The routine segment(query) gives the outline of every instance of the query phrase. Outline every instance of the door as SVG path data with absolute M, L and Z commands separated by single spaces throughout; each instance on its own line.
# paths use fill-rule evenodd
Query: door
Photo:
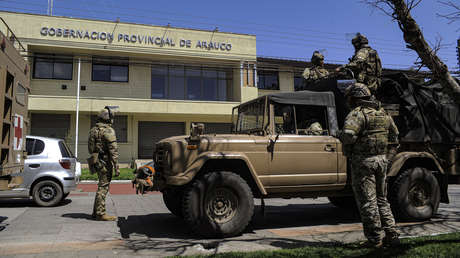
M 267 181 L 267 185 L 272 186 L 291 186 L 314 185 L 333 184 L 337 183 L 338 169 L 338 154 L 337 149 L 339 140 L 329 135 L 330 130 L 328 121 L 328 116 L 327 107 L 323 106 L 287 105 L 275 105 L 273 107 L 275 133 L 272 137 L 272 152 L 269 159 L 269 177 Z
M 155 143 L 162 139 L 167 138 L 172 136 L 185 135 L 185 124 L 182 122 L 157 122 L 143 121 L 139 121 L 138 128 L 138 159 L 152 159 L 153 155 L 154 147 Z

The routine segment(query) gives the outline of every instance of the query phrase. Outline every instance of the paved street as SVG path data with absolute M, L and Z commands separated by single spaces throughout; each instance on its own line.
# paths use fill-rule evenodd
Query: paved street
M 190 233 L 182 221 L 169 213 L 163 203 L 161 194 L 154 193 L 142 196 L 127 193 L 131 191 L 128 184 L 112 185 L 112 193 L 107 200 L 108 213 L 118 216 L 118 222 L 105 222 L 93 221 L 90 217 L 94 195 L 94 186 L 81 186 L 82 192 L 73 192 L 61 206 L 50 208 L 36 207 L 31 200 L 0 200 L 0 257 L 98 257 L 159 256 L 196 254 L 211 254 L 216 252 L 262 250 L 299 247 L 318 242 L 351 242 L 364 239 L 358 217 L 351 212 L 337 208 L 328 203 L 327 198 L 309 199 L 276 199 L 267 201 L 265 218 L 258 213 L 253 224 L 242 236 L 226 239 L 200 239 Z M 451 185 L 449 192 L 451 205 L 442 204 L 436 217 L 430 221 L 425 222 L 400 224 L 404 237 L 436 234 L 460 231 L 460 185 Z

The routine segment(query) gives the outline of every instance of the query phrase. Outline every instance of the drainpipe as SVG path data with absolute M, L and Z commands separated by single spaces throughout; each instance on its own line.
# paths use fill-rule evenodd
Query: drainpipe
M 257 68 L 257 64 L 254 64 L 254 87 L 258 88 L 258 83 Z
M 244 83 L 243 80 L 243 72 L 244 66 L 243 61 L 241 61 L 240 66 L 240 87 L 242 88 Z
M 75 150 L 75 157 L 78 157 L 78 145 L 79 127 L 79 111 L 80 93 L 80 78 L 81 64 L 81 60 L 82 59 L 78 58 L 78 65 L 77 84 L 77 90 L 76 109 L 76 125 Z

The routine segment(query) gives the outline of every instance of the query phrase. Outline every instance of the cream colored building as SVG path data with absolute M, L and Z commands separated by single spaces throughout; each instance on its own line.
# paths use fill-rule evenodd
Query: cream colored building
M 260 94 L 255 84 L 257 76 L 256 37 L 252 35 L 176 28 L 167 26 L 156 26 L 107 21 L 92 20 L 8 12 L 0 12 L 0 16 L 5 20 L 26 48 L 31 71 L 31 89 L 29 101 L 30 123 L 30 134 L 35 134 L 65 138 L 73 151 L 75 147 L 76 130 L 77 85 L 80 78 L 80 93 L 78 128 L 78 156 L 83 162 L 87 156 L 87 142 L 88 132 L 98 111 L 108 104 L 121 107 L 114 125 L 119 139 L 120 158 L 123 163 L 134 159 L 151 157 L 154 141 L 171 135 L 188 134 L 191 122 L 204 122 L 209 132 L 224 132 L 230 130 L 232 108 L 240 103 L 256 97 Z M 81 64 L 79 79 L 78 74 L 79 60 Z

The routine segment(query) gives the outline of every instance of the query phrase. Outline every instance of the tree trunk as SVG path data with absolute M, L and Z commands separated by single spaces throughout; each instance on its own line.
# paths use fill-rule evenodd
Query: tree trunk
M 417 52 L 423 63 L 430 69 L 433 74 L 435 79 L 439 81 L 445 90 L 446 89 L 452 96 L 456 102 L 460 104 L 460 86 L 449 73 L 448 68 L 437 56 L 425 40 L 420 28 L 416 22 L 412 17 L 408 8 L 404 0 L 391 0 L 391 2 L 394 6 L 394 15 L 396 16 L 399 26 L 403 33 L 404 39 L 407 44 L 407 47 Z

